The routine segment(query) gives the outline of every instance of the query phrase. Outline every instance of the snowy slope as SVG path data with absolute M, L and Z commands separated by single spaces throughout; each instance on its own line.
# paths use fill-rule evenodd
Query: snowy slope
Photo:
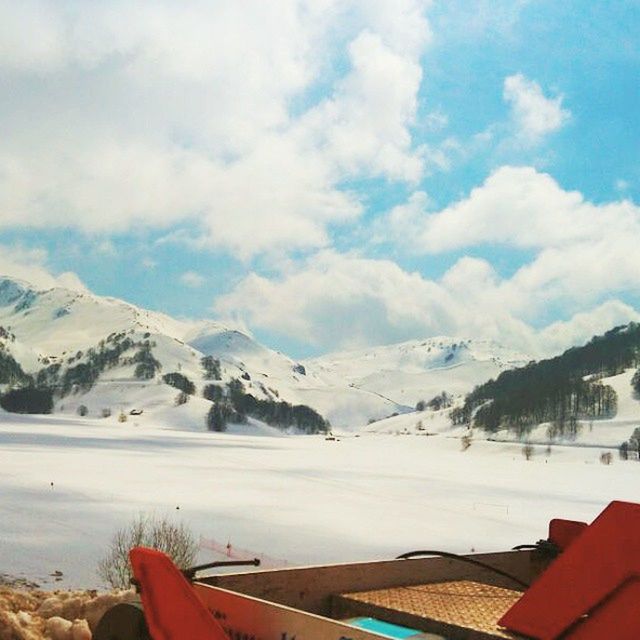
M 307 361 L 309 367 L 317 370 L 319 377 L 329 379 L 342 379 L 354 387 L 383 395 L 396 403 L 414 407 L 419 400 L 428 400 L 444 390 L 454 396 L 468 393 L 476 385 L 495 377 L 505 369 L 523 365 L 529 360 L 527 356 L 504 347 L 494 342 L 441 336 L 420 341 L 414 341 L 362 350 L 327 355 Z
M 24 371 L 34 371 L 42 366 L 41 358 L 38 351 L 25 344 L 21 341 L 17 339 L 13 333 L 3 328 L 0 328 L 0 348 L 4 353 L 9 355 L 20 364 Z
M 147 311 L 120 300 L 61 288 L 38 290 L 25 282 L 2 278 L 0 282 L 0 324 L 11 331 L 17 339 L 47 357 L 58 357 L 94 346 L 111 333 L 130 330 L 163 334 L 180 339 L 191 328 L 188 323 L 180 322 L 160 313 Z
M 123 334 L 137 343 L 148 340 L 153 344 L 152 354 L 162 365 L 161 374 L 178 371 L 195 382 L 198 395 L 209 381 L 204 380 L 200 360 L 206 354 L 221 360 L 222 385 L 233 378 L 242 378 L 247 391 L 257 397 L 309 405 L 337 426 L 344 428 L 364 423 L 371 417 L 381 417 L 407 409 L 374 393 L 351 388 L 341 380 L 322 377 L 283 354 L 264 347 L 247 335 L 212 321 L 189 322 L 176 320 L 166 315 L 145 310 L 120 300 L 59 288 L 39 290 L 25 282 L 4 278 L 0 280 L 0 323 L 12 336 L 13 340 L 5 340 L 7 348 L 27 372 L 34 373 L 46 365 L 56 363 L 65 368 L 86 362 L 88 349 L 96 350 L 113 334 Z M 160 391 L 135 379 L 133 365 L 111 368 L 102 374 L 94 388 L 88 393 L 65 398 L 57 404 L 57 410 L 72 412 L 80 405 L 87 406 L 91 415 L 97 415 L 105 408 L 128 410 L 132 408 L 172 407 L 176 392 L 172 387 Z M 183 408 L 183 413 L 193 413 L 199 404 L 202 413 L 183 422 L 202 430 L 208 403 L 202 401 Z
M 616 392 L 618 400 L 618 409 L 615 417 L 604 419 L 582 420 L 575 438 L 561 438 L 551 441 L 561 446 L 575 446 L 618 449 L 622 442 L 629 440 L 635 428 L 640 427 L 640 400 L 634 392 L 631 381 L 636 369 L 629 369 L 623 373 L 610 377 L 601 379 L 603 384 L 611 386 Z M 534 429 L 526 438 L 528 442 L 536 444 L 546 444 L 550 442 L 548 431 L 549 423 L 543 423 Z M 501 431 L 491 438 L 497 441 L 511 441 L 516 439 L 515 435 L 505 431 Z
M 492 435 L 477 429 L 472 432 L 473 441 L 487 441 L 510 443 L 528 443 L 542 447 L 585 447 L 600 450 L 617 450 L 623 442 L 628 441 L 635 429 L 640 426 L 640 398 L 634 392 L 631 381 L 636 369 L 629 369 L 623 373 L 607 378 L 602 378 L 602 383 L 613 387 L 618 397 L 618 412 L 611 418 L 579 421 L 579 428 L 575 437 L 549 437 L 549 423 L 542 423 L 522 437 L 508 430 L 502 430 Z M 387 418 L 368 425 L 362 429 L 361 434 L 372 434 L 432 436 L 436 435 L 459 439 L 468 432 L 465 426 L 452 426 L 449 416 L 450 408 L 439 411 L 417 411 Z
M 112 298 L 61 288 L 39 290 L 22 281 L 0 277 L 0 325 L 16 337 L 6 346 L 27 372 L 35 373 L 47 364 L 59 364 L 63 369 L 86 362 L 88 349 L 99 350 L 112 335 L 126 336 L 138 345 L 147 339 L 153 346 L 151 351 L 162 367 L 155 380 L 169 372 L 179 372 L 195 382 L 198 396 L 206 383 L 200 362 L 203 355 L 211 355 L 221 361 L 222 385 L 233 378 L 241 378 L 247 392 L 261 398 L 311 406 L 337 428 L 350 430 L 393 414 L 410 412 L 419 399 L 428 400 L 444 389 L 454 395 L 463 394 L 507 368 L 522 363 L 528 359 L 495 343 L 443 337 L 332 355 L 301 362 L 261 345 L 248 335 L 213 321 L 183 321 Z M 57 403 L 57 411 L 72 412 L 81 404 L 88 407 L 91 415 L 98 415 L 103 408 L 129 410 L 133 408 L 172 408 L 177 391 L 172 388 L 160 390 L 135 379 L 133 365 L 115 367 L 105 371 L 89 394 L 78 393 Z M 200 400 L 180 410 L 191 417 L 179 423 L 202 429 L 208 403 Z
M 466 427 L 453 426 L 449 417 L 450 408 L 438 411 L 416 411 L 391 417 L 369 424 L 362 428 L 361 434 L 370 434 L 431 436 L 440 435 L 459 438 L 467 431 Z

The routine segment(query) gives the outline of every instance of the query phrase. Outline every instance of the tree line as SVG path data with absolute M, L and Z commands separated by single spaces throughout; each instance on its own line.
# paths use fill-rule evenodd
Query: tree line
M 218 385 L 207 385 L 203 391 L 203 396 L 213 402 L 212 406 L 207 415 L 206 424 L 208 429 L 214 431 L 224 431 L 229 423 L 246 423 L 248 417 L 252 417 L 268 424 L 282 429 L 295 428 L 307 434 L 320 433 L 327 433 L 331 424 L 313 409 L 306 405 L 293 405 L 285 401 L 269 399 L 259 399 L 246 391 L 241 380 L 233 379 L 226 386 L 224 390 Z
M 145 339 L 135 342 L 123 332 L 113 333 L 85 352 L 78 351 L 67 359 L 65 369 L 61 362 L 48 363 L 34 375 L 26 374 L 12 356 L 0 348 L 0 382 L 12 386 L 0 399 L 0 405 L 8 411 L 24 413 L 51 413 L 54 397 L 64 397 L 72 393 L 89 391 L 103 372 L 116 366 L 130 364 L 135 365 L 134 376 L 140 379 L 152 379 L 162 366 L 152 353 L 155 343 L 148 340 L 149 334 L 145 334 Z M 138 349 L 131 357 L 123 356 L 133 349 Z
M 584 346 L 571 348 L 559 356 L 538 362 L 530 362 L 524 367 L 503 372 L 495 379 L 478 386 L 466 397 L 463 405 L 452 410 L 450 415 L 453 424 L 468 424 L 491 432 L 506 428 L 522 434 L 538 423 L 551 422 L 558 435 L 575 428 L 576 420 L 609 417 L 617 412 L 617 396 L 613 388 L 601 383 L 601 378 L 615 375 L 640 364 L 640 323 L 631 323 L 613 329 L 600 336 L 595 336 Z M 640 394 L 640 372 L 634 376 L 634 386 Z

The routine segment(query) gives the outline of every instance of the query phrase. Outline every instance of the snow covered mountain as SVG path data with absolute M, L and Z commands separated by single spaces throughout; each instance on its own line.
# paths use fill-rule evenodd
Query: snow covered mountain
M 412 341 L 373 348 L 327 355 L 308 361 L 309 367 L 317 371 L 320 378 L 341 379 L 351 386 L 379 394 L 399 404 L 413 406 L 420 400 L 428 401 L 442 391 L 457 396 L 467 393 L 476 385 L 495 377 L 504 370 L 524 365 L 530 359 L 523 354 L 506 348 L 495 342 L 441 336 L 419 341 Z
M 527 358 L 493 343 L 443 337 L 327 356 L 301 362 L 263 346 L 248 335 L 217 322 L 177 320 L 161 313 L 144 310 L 121 300 L 60 288 L 39 290 L 28 283 L 9 278 L 0 279 L 0 345 L 28 372 L 55 386 L 65 379 L 69 388 L 56 403 L 54 412 L 76 412 L 82 404 L 96 418 L 108 411 L 127 414 L 132 410 L 144 410 L 135 420 L 146 422 L 154 420 L 180 428 L 204 429 L 204 417 L 212 403 L 201 395 L 206 384 L 224 385 L 233 379 L 241 380 L 246 392 L 258 399 L 309 406 L 331 422 L 334 427 L 353 429 L 393 414 L 409 413 L 420 399 L 428 400 L 443 389 L 455 396 L 470 391 L 475 385 L 497 375 L 501 370 L 525 362 Z M 196 390 L 185 404 L 176 404 L 177 389 L 162 382 L 163 374 L 178 373 L 193 382 Z M 202 368 L 202 357 L 211 356 L 220 361 L 220 380 L 212 381 Z M 86 386 L 79 377 L 90 364 L 95 378 Z M 140 376 L 141 362 L 151 370 Z

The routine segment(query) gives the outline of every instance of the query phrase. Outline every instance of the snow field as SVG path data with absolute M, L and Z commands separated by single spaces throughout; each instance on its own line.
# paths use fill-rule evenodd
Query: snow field
M 49 581 L 48 587 L 100 587 L 94 567 L 105 552 L 112 534 L 142 511 L 177 518 L 199 535 L 298 564 L 389 558 L 412 549 L 428 547 L 458 552 L 499 550 L 545 537 L 549 519 L 559 517 L 590 521 L 613 499 L 640 501 L 637 462 L 614 461 L 609 467 L 598 463 L 599 449 L 554 446 L 548 459 L 538 446 L 531 461 L 524 460 L 521 444 L 477 441 L 464 453 L 454 432 L 427 437 L 366 434 L 327 441 L 321 436 L 296 437 L 245 435 L 245 427 L 235 427 L 235 433 L 217 434 L 172 429 L 170 423 L 146 424 L 121 423 L 60 416 L 25 417 L 2 414 L 0 418 L 0 566 L 4 572 Z M 55 570 L 63 571 L 63 581 L 53 583 L 47 576 Z M 250 433 L 266 433 L 255 425 L 248 428 Z M 201 560 L 212 558 L 203 552 Z

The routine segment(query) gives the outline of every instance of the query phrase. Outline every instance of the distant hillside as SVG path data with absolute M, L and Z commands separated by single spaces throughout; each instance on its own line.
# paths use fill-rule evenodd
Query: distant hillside
M 584 346 L 570 349 L 559 356 L 538 362 L 531 362 L 524 367 L 503 372 L 495 379 L 478 386 L 466 397 L 463 406 L 453 409 L 451 416 L 454 424 L 470 424 L 491 432 L 505 428 L 522 434 L 540 423 L 548 422 L 561 433 L 575 429 L 578 420 L 611 417 L 616 414 L 618 401 L 617 394 L 613 387 L 603 383 L 601 379 L 614 376 L 630 368 L 637 368 L 640 363 L 640 324 L 633 323 L 610 330 L 601 336 L 597 336 Z M 638 387 L 640 375 L 636 375 L 631 382 Z
M 15 336 L 9 331 L 0 326 L 0 384 L 6 384 L 11 385 L 25 383 L 29 382 L 29 376 L 23 371 L 22 367 L 13 354 L 16 347 L 16 343 Z
M 181 428 L 204 429 L 208 420 L 218 423 L 220 415 L 231 415 L 231 408 L 219 406 L 217 416 L 209 416 L 213 400 L 204 396 L 206 388 L 216 384 L 224 391 L 233 380 L 241 380 L 247 398 L 236 397 L 236 414 L 271 426 L 277 422 L 305 430 L 319 428 L 329 421 L 334 428 L 357 429 L 371 421 L 412 411 L 420 400 L 425 402 L 444 391 L 458 399 L 478 384 L 510 368 L 526 362 L 527 358 L 494 342 L 458 337 L 437 337 L 298 361 L 260 344 L 249 335 L 215 321 L 182 321 L 117 299 L 59 287 L 42 290 L 24 281 L 0 276 L 0 332 L 0 384 L 36 387 L 53 391 L 53 413 L 86 412 L 91 417 L 143 409 L 143 414 L 136 418 L 141 423 L 155 420 Z M 219 362 L 219 378 L 211 382 L 201 362 L 207 356 Z M 190 392 L 175 388 L 166 380 L 177 381 L 182 375 Z
M 40 289 L 24 281 L 0 276 L 0 391 L 6 395 L 11 387 L 30 388 L 51 393 L 54 413 L 81 413 L 90 417 L 116 419 L 122 413 L 144 411 L 135 418 L 141 423 L 154 421 L 190 429 L 205 429 L 210 422 L 211 407 L 222 400 L 204 397 L 207 387 L 218 385 L 227 398 L 228 385 L 235 380 L 241 380 L 246 394 L 236 415 L 237 419 L 305 430 L 324 428 L 326 420 L 339 427 L 359 426 L 372 417 L 377 418 L 408 409 L 376 394 L 352 387 L 340 378 L 318 377 L 312 368 L 258 343 L 251 336 L 214 321 L 184 321 L 140 308 L 121 300 L 63 288 Z M 207 356 L 218 362 L 219 374 L 213 381 L 202 362 Z M 173 387 L 178 375 L 188 380 L 189 393 Z M 20 403 L 10 402 L 6 407 L 29 411 L 21 401 L 30 394 L 20 393 Z M 217 426 L 230 408 L 219 406 Z M 37 401 L 34 411 L 43 405 Z
M 461 337 L 436 336 L 423 340 L 414 340 L 401 343 L 325 355 L 305 362 L 322 379 L 340 379 L 353 387 L 383 396 L 399 404 L 414 408 L 419 401 L 427 402 L 444 391 L 453 396 L 459 396 L 467 393 L 475 386 L 498 375 L 502 371 L 525 364 L 529 358 L 525 355 L 492 341 Z

